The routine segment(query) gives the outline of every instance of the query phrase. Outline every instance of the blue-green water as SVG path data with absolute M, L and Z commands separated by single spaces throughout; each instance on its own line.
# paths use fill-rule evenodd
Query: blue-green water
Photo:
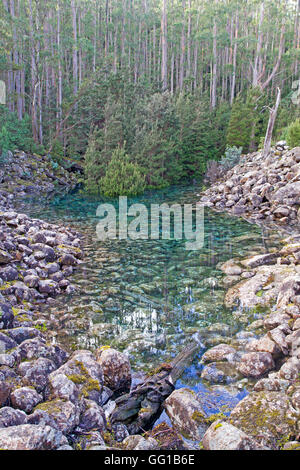
M 83 196 L 78 192 L 64 196 L 57 196 L 47 201 L 29 199 L 21 203 L 25 212 L 32 216 L 74 228 L 83 234 L 85 258 L 71 279 L 78 292 L 68 298 L 64 295 L 57 298 L 51 306 L 47 306 L 41 313 L 50 324 L 50 334 L 56 334 L 59 342 L 69 349 L 92 349 L 108 344 L 128 354 L 135 373 L 134 383 L 142 379 L 144 372 L 176 356 L 190 341 L 195 334 L 200 341 L 198 355 L 176 383 L 177 388 L 188 386 L 197 393 L 209 414 L 231 409 L 248 393 L 243 384 L 237 388 L 234 384 L 209 386 L 199 378 L 203 367 L 199 361 L 205 349 L 202 345 L 202 339 L 209 338 L 209 346 L 223 342 L 245 326 L 238 323 L 231 310 L 224 307 L 224 296 L 227 289 L 223 284 L 224 275 L 220 269 L 220 264 L 231 258 L 266 252 L 271 247 L 278 243 L 277 234 L 235 217 L 205 209 L 205 243 L 203 248 L 197 251 L 186 251 L 185 240 L 112 240 L 101 243 L 96 236 L 96 226 L 99 220 L 96 216 L 97 206 L 103 202 L 111 202 L 117 207 L 118 201 L 103 201 Z M 201 186 L 170 188 L 164 191 L 148 192 L 143 196 L 128 201 L 128 206 L 133 202 L 144 203 L 149 209 L 150 203 L 189 204 L 198 202 Z M 164 412 L 158 421 L 169 421 Z
M 240 327 L 232 315 L 232 311 L 225 308 L 223 301 L 226 290 L 222 283 L 223 275 L 218 264 L 232 258 L 266 251 L 269 244 L 273 244 L 276 235 L 240 219 L 205 209 L 205 246 L 197 251 L 186 251 L 184 240 L 112 240 L 101 242 L 96 238 L 96 225 L 99 220 L 96 216 L 96 210 L 101 200 L 86 197 L 77 192 L 66 196 L 57 196 L 47 201 L 28 200 L 24 202 L 26 211 L 29 215 L 73 227 L 83 234 L 85 246 L 85 259 L 71 280 L 79 291 L 66 301 L 65 295 L 58 298 L 50 310 L 59 340 L 68 346 L 92 349 L 107 344 L 127 352 L 135 369 L 148 369 L 175 356 L 190 339 L 194 333 L 220 323 L 228 326 L 216 328 L 218 334 L 232 335 Z M 197 202 L 200 186 L 169 188 L 163 191 L 149 192 L 138 198 L 128 200 L 128 205 L 135 201 L 148 206 L 152 203 L 184 204 Z M 117 205 L 118 201 L 106 201 Z

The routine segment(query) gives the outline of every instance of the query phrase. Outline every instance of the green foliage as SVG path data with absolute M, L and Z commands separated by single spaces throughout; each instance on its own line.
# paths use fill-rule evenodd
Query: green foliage
M 296 119 L 294 122 L 289 125 L 287 130 L 286 135 L 287 144 L 291 147 L 295 147 L 300 146 L 300 119 Z
M 225 116 L 221 113 L 210 112 L 209 103 L 206 98 L 199 98 L 189 95 L 172 96 L 169 92 L 155 93 L 140 84 L 135 87 L 126 85 L 126 94 L 120 92 L 116 93 L 116 84 L 113 80 L 108 87 L 106 101 L 101 117 L 92 129 L 90 134 L 84 162 L 85 184 L 85 190 L 90 193 L 99 193 L 99 181 L 105 177 L 115 149 L 124 147 L 131 163 L 136 163 L 145 178 L 145 187 L 152 189 L 165 187 L 172 184 L 177 184 L 184 180 L 188 181 L 200 179 L 206 168 L 207 160 L 220 156 L 220 151 L 224 146 L 224 138 L 229 117 L 229 109 L 227 105 Z M 123 90 L 124 82 L 121 82 L 117 85 Z M 124 144 L 126 140 L 126 149 Z
M 239 163 L 240 158 L 242 151 L 242 147 L 236 148 L 238 147 L 235 146 L 231 147 L 227 147 L 225 153 L 225 154 L 221 159 L 219 163 L 223 168 L 226 171 L 230 169 L 234 166 Z
M 12 151 L 19 149 L 31 153 L 43 153 L 44 149 L 35 143 L 32 137 L 31 130 L 31 125 L 29 116 L 25 115 L 24 119 L 20 121 L 18 119 L 16 113 L 12 113 L 6 108 L 0 106 L 0 153 L 5 154 L 8 150 Z
M 227 146 L 231 146 L 241 147 L 245 153 L 248 151 L 250 143 L 251 136 L 251 132 L 253 121 L 253 116 L 251 108 L 248 101 L 245 103 L 242 98 L 238 96 L 233 104 L 227 132 L 226 141 Z
M 58 164 L 59 165 L 61 164 L 64 157 L 64 149 L 62 144 L 60 140 L 58 139 L 57 139 L 52 142 L 51 158 L 53 162 Z
M 125 152 L 124 147 L 117 147 L 112 154 L 112 158 L 108 166 L 105 176 L 100 181 L 100 191 L 106 196 L 111 197 L 115 197 L 120 195 L 125 196 L 134 196 L 143 192 L 145 188 L 145 178 L 140 168 L 137 164 L 130 161 L 130 157 Z
M 100 153 L 97 147 L 97 129 L 92 129 L 89 140 L 88 145 L 84 158 L 84 180 L 85 190 L 90 193 L 99 193 L 99 181 L 101 177 L 99 169 L 100 159 Z

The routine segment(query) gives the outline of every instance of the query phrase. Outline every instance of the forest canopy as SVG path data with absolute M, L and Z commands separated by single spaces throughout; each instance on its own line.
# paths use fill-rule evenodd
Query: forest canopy
M 86 191 L 99 193 L 102 183 L 108 181 L 107 171 L 116 175 L 134 172 L 140 182 L 140 187 L 158 188 L 185 180 L 199 179 L 205 170 L 207 161 L 220 158 L 228 147 L 242 147 L 243 152 L 259 149 L 266 130 L 269 116 L 268 109 L 275 102 L 277 86 L 281 89 L 281 104 L 276 123 L 274 138 L 282 139 L 291 134 L 290 125 L 299 118 L 299 107 L 292 98 L 299 75 L 299 46 L 300 40 L 299 1 L 209 0 L 2 0 L 0 4 L 0 78 L 7 84 L 7 105 L 0 105 L 0 148 L 2 152 L 22 147 L 24 151 L 49 153 L 55 161 L 67 158 L 79 161 L 83 167 Z

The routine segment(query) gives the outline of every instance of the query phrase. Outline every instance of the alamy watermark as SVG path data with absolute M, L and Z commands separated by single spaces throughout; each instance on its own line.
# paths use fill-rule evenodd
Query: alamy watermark
M 1 104 L 5 105 L 6 103 L 6 85 L 4 81 L 0 80 L 0 104 Z
M 167 203 L 150 205 L 150 214 L 146 205 L 138 203 L 133 204 L 128 207 L 126 196 L 120 196 L 119 200 L 118 215 L 115 206 L 108 203 L 100 204 L 97 209 L 96 216 L 101 218 L 96 227 L 97 238 L 101 241 L 118 239 L 145 240 L 156 240 L 160 239 L 165 240 L 186 240 L 185 245 L 185 250 L 200 250 L 204 245 L 204 207 L 202 203 L 190 204 L 174 204 L 170 206 Z
M 296 90 L 292 93 L 291 97 L 291 100 L 293 104 L 298 105 L 300 105 L 300 80 L 294 80 L 292 84 L 292 90 Z

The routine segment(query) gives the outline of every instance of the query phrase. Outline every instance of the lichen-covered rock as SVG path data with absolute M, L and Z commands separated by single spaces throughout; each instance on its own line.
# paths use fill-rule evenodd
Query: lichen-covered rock
M 300 442 L 298 441 L 290 441 L 286 443 L 285 443 L 282 449 L 283 450 L 291 451 L 294 450 L 299 450 L 300 452 Z
M 48 380 L 48 386 L 47 397 L 51 399 L 58 398 L 66 400 L 69 400 L 74 403 L 78 402 L 79 396 L 79 390 L 77 386 L 71 378 L 68 378 L 64 373 L 60 373 L 55 371 L 55 372 L 49 375 Z
M 37 408 L 34 412 L 27 417 L 27 424 L 41 425 L 53 427 L 55 429 L 59 429 L 55 421 L 46 411 L 38 409 Z
M 42 337 L 42 333 L 37 329 L 36 328 L 24 327 L 19 327 L 8 330 L 6 334 L 17 343 L 20 344 L 24 341 L 30 339 L 32 339 L 36 337 Z
M 217 345 L 212 348 L 208 349 L 203 355 L 201 359 L 204 363 L 209 362 L 223 361 L 227 359 L 227 357 L 235 353 L 236 352 L 235 348 L 223 343 L 222 343 L 218 345 Z
M 12 256 L 7 252 L 1 249 L 0 250 L 0 264 L 5 264 L 9 263 L 12 259 Z
M 17 426 L 22 424 L 26 424 L 27 420 L 27 416 L 25 412 L 20 410 L 17 410 L 13 408 L 9 407 L 2 407 L 0 410 L 0 428 L 8 427 L 13 426 Z
M 271 330 L 283 324 L 288 324 L 289 320 L 290 320 L 290 316 L 284 313 L 278 312 L 276 312 L 271 314 L 266 318 L 264 320 L 264 325 L 266 329 Z
M 20 409 L 28 413 L 30 413 L 36 405 L 42 401 L 43 399 L 42 395 L 37 393 L 37 392 L 34 388 L 26 387 L 16 388 L 11 394 L 10 397 L 13 407 Z
M 295 414 L 295 410 L 291 405 L 289 398 L 283 392 L 272 392 L 263 391 L 259 392 L 252 392 L 246 397 L 235 407 L 230 416 L 230 423 L 239 428 L 247 434 L 262 444 L 274 448 L 278 448 L 278 443 L 283 437 L 289 435 L 293 436 L 297 434 L 297 423 L 300 417 Z
M 111 348 L 98 348 L 96 351 L 96 358 L 98 363 L 102 368 L 104 376 L 104 382 L 107 387 L 116 392 L 125 391 L 130 389 L 131 381 L 131 368 L 130 363 L 128 357 L 124 354 Z
M 238 365 L 238 369 L 245 377 L 249 377 L 258 378 L 274 368 L 275 364 L 271 354 L 267 352 L 251 352 L 243 355 L 240 364 Z
M 54 362 L 49 359 L 42 357 L 36 360 L 21 363 L 18 368 L 19 373 L 23 376 L 23 380 L 24 385 L 33 386 L 38 392 L 42 392 L 48 384 L 48 375 L 56 369 Z
M 49 380 L 49 387 L 48 396 L 52 398 L 64 398 L 76 403 L 79 398 L 87 398 L 95 401 L 100 405 L 102 404 L 103 372 L 101 365 L 96 361 L 92 353 L 88 351 L 76 351 L 69 360 L 58 369 L 51 373 L 48 378 Z
M 0 407 L 4 405 L 6 402 L 9 396 L 11 390 L 11 386 L 7 383 L 3 375 L 0 372 Z
M 159 448 L 156 440 L 150 437 L 148 438 L 147 439 L 139 435 L 131 435 L 126 438 L 123 442 L 123 448 L 126 450 L 156 450 Z
M 186 388 L 182 388 L 174 391 L 166 400 L 164 404 L 165 410 L 171 421 L 173 427 L 184 436 L 194 440 L 201 440 L 208 426 L 206 422 L 207 415 L 206 414 L 197 398 L 196 394 L 192 391 Z
M 54 281 L 49 279 L 47 280 L 40 280 L 38 285 L 39 287 L 39 291 L 40 293 L 51 294 L 57 294 L 55 293 L 59 292 L 59 287 L 57 283 Z
M 12 349 L 16 347 L 17 345 L 18 344 L 7 335 L 0 332 L 0 352 L 3 353 Z
M 247 268 L 253 269 L 259 266 L 266 265 L 275 264 L 277 259 L 278 255 L 277 253 L 266 253 L 268 254 L 256 255 L 242 261 L 241 260 L 241 264 Z
M 150 431 L 145 435 L 153 438 L 157 442 L 159 450 L 185 450 L 189 448 L 187 444 L 184 441 L 182 437 L 174 428 L 169 426 L 166 422 L 162 422 L 157 425 Z
M 81 413 L 79 425 L 76 427 L 75 431 L 80 434 L 94 430 L 102 432 L 106 430 L 106 419 L 105 414 L 102 408 L 93 401 L 91 400 L 84 399 L 84 411 Z
M 242 272 L 243 271 L 242 269 L 237 263 L 234 259 L 232 259 L 227 261 L 220 266 L 220 268 L 226 275 L 233 276 L 239 276 Z
M 264 378 L 262 379 L 261 379 L 256 383 L 254 387 L 254 391 L 282 391 L 282 392 L 286 391 L 290 383 L 288 380 L 277 378 Z
M 79 403 L 75 404 L 70 401 L 64 400 L 58 398 L 58 399 L 53 400 L 41 403 L 34 410 L 41 410 L 46 412 L 54 421 L 58 429 L 65 434 L 71 433 L 78 425 L 80 420 L 80 416 L 81 408 Z
M 37 338 L 29 339 L 24 341 L 17 347 L 13 353 L 15 358 L 19 363 L 23 360 L 37 359 L 41 357 L 47 358 L 53 361 L 57 367 L 61 366 L 67 359 L 68 355 L 62 348 L 57 345 L 49 345 L 43 337 L 35 337 Z
M 14 321 L 14 315 L 11 307 L 9 304 L 3 303 L 4 304 L 0 304 L 0 328 L 8 329 L 13 327 Z
M 101 433 L 97 431 L 90 431 L 90 432 L 86 434 L 80 435 L 76 442 L 75 447 L 76 450 L 106 450 L 106 445 Z
M 265 447 L 262 446 L 252 438 L 236 427 L 226 422 L 219 420 L 217 420 L 209 427 L 204 436 L 202 442 L 203 446 L 205 450 L 261 450 Z
M 291 357 L 284 363 L 280 369 L 279 374 L 282 379 L 285 379 L 290 381 L 295 380 L 299 377 L 300 369 L 300 362 L 298 358 L 296 357 Z
M 28 424 L 24 424 L 22 425 L 9 427 L 0 429 L 0 448 L 7 450 L 54 450 L 63 445 L 69 444 L 66 437 L 59 431 L 49 426 L 45 426 L 39 425 L 39 426 Z
M 278 356 L 280 353 L 280 349 L 278 345 L 270 338 L 266 335 L 261 338 L 257 340 L 252 341 L 246 348 L 248 351 L 257 352 L 265 352 L 269 353 L 274 357 Z

